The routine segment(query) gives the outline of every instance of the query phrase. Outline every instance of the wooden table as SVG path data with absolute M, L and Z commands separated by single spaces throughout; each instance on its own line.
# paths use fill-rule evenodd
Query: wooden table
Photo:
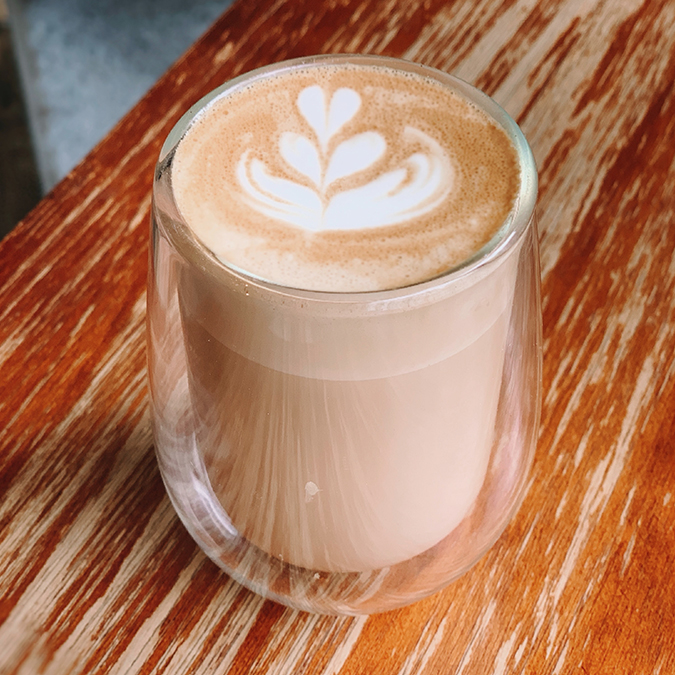
M 258 673 L 331 674 L 674 673 L 675 669 L 675 95 L 675 4 L 670 0 L 388 0 L 239 0 L 72 173 L 0 245 L 0 673 Z M 545 353 L 543 418 L 537 453 L 524 505 L 496 545 L 469 573 L 438 595 L 402 610 L 366 618 L 331 618 L 293 612 L 240 588 L 203 555 L 179 522 L 166 497 L 155 462 L 148 416 L 144 328 L 147 243 L 152 170 L 162 141 L 181 113 L 201 95 L 230 77 L 269 62 L 312 53 L 342 51 L 401 56 L 452 72 L 486 90 L 520 122 L 540 167 L 539 215 L 542 262 Z

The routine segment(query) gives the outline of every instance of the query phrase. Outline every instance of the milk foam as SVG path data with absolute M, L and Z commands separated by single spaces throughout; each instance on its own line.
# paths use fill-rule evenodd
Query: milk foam
M 436 81 L 382 67 L 330 64 L 279 74 L 224 94 L 202 111 L 179 144 L 173 160 L 172 183 L 178 207 L 196 236 L 225 263 L 281 285 L 318 290 L 345 291 L 379 290 L 404 286 L 438 276 L 472 255 L 493 237 L 508 215 L 520 183 L 516 153 L 505 133 L 469 102 Z

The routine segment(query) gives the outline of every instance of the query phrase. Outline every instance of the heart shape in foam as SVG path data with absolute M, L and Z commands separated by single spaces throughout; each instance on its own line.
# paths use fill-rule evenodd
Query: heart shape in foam
M 361 171 L 369 167 L 385 154 L 386 143 L 383 137 L 376 132 L 368 131 L 356 135 L 340 143 L 332 154 L 324 178 L 322 187 L 326 188 L 333 182 L 338 179 Z
M 297 105 L 300 112 L 315 133 L 324 153 L 330 140 L 343 126 L 355 116 L 361 105 L 361 98 L 357 92 L 348 88 L 340 88 L 335 91 L 328 106 L 326 106 L 325 93 L 319 85 L 313 85 L 301 90 L 297 100 Z

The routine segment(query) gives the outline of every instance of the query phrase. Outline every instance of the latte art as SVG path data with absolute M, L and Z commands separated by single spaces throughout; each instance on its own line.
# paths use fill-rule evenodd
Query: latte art
M 232 89 L 202 110 L 177 147 L 172 165 L 172 183 L 177 206 L 196 237 L 226 264 L 272 282 L 291 287 L 332 291 L 372 291 L 407 286 L 442 274 L 473 255 L 492 238 L 508 216 L 519 187 L 516 153 L 505 133 L 482 112 L 452 90 L 430 79 L 389 69 L 348 64 L 319 66 L 279 74 Z
M 408 126 L 403 131 L 404 140 L 416 139 L 429 150 L 411 154 L 400 168 L 385 173 L 357 187 L 329 195 L 328 189 L 337 180 L 360 173 L 376 164 L 388 150 L 385 137 L 375 131 L 359 132 L 331 148 L 331 141 L 340 129 L 357 114 L 361 105 L 361 96 L 351 88 L 340 88 L 335 92 L 327 105 L 324 91 L 319 85 L 312 85 L 302 90 L 297 99 L 297 108 L 313 131 L 313 139 L 294 131 L 282 133 L 279 140 L 279 154 L 288 165 L 307 180 L 303 183 L 272 175 L 263 162 L 250 156 L 250 149 L 244 152 L 237 167 L 237 174 L 246 202 L 260 213 L 310 231 L 368 228 L 397 224 L 424 214 L 438 206 L 448 195 L 452 187 L 453 172 L 449 158 L 440 145 L 421 130 Z

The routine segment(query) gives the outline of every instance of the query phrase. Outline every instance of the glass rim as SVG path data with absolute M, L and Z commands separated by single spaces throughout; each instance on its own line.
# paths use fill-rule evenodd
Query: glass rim
M 185 112 L 168 134 L 161 148 L 154 180 L 153 193 L 160 178 L 165 172 L 158 169 L 171 155 L 191 126 L 213 102 L 250 83 L 296 70 L 322 66 L 327 63 L 348 64 L 411 72 L 431 79 L 452 89 L 482 111 L 505 132 L 515 148 L 520 169 L 520 185 L 511 210 L 500 227 L 487 243 L 463 261 L 434 277 L 404 286 L 381 290 L 357 291 L 333 291 L 304 289 L 273 282 L 253 274 L 219 258 L 194 234 L 184 219 L 174 200 L 172 184 L 168 186 L 173 208 L 180 219 L 186 235 L 176 248 L 184 256 L 183 246 L 195 246 L 201 255 L 207 258 L 229 278 L 233 277 L 246 286 L 254 286 L 271 293 L 296 298 L 303 301 L 366 303 L 407 297 L 461 283 L 484 267 L 505 259 L 524 237 L 533 221 L 538 188 L 538 179 L 536 165 L 531 149 L 519 126 L 497 102 L 479 89 L 457 77 L 435 68 L 404 59 L 370 54 L 324 54 L 313 56 L 296 58 L 266 65 L 242 74 L 220 85 L 202 97 Z

